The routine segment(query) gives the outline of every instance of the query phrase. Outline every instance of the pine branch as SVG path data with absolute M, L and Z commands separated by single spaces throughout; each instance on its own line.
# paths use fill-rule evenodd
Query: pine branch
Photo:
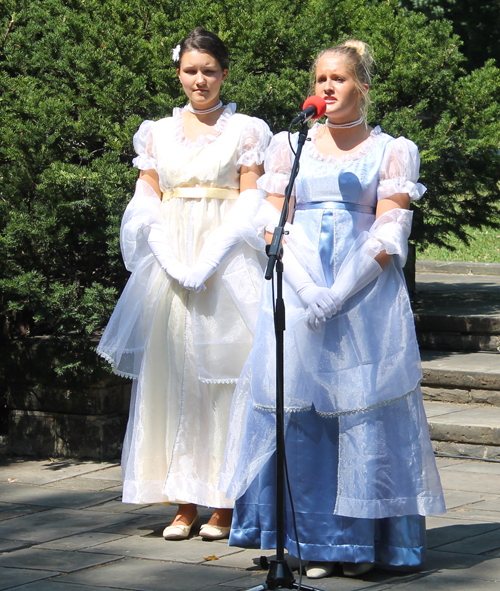
M 14 14 L 10 21 L 4 36 L 0 47 L 2 50 L 4 46 L 8 36 L 15 21 L 14 16 Z

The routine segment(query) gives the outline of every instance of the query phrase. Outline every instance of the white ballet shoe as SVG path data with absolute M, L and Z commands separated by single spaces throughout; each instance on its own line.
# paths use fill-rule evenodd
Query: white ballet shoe
M 318 579 L 331 576 L 334 571 L 334 563 L 328 562 L 309 562 L 306 568 L 306 575 L 308 579 Z
M 225 527 L 221 526 L 208 524 L 203 524 L 200 529 L 199 534 L 202 538 L 209 540 L 215 540 L 228 538 L 230 531 L 231 527 L 229 526 Z
M 191 523 L 192 524 L 186 525 L 179 523 L 167 526 L 163 531 L 163 535 L 164 539 L 169 540 L 182 540 L 188 538 L 191 532 L 192 528 L 198 524 L 199 520 L 199 516 L 197 514 Z
M 374 563 L 368 562 L 362 562 L 358 563 L 343 563 L 342 567 L 344 576 L 353 577 L 360 576 L 369 572 L 374 569 Z

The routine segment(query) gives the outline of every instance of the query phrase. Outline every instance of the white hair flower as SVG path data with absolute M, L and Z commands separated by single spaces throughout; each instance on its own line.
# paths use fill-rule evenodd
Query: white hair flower
M 177 46 L 172 49 L 172 59 L 174 63 L 179 61 L 180 55 L 180 53 L 181 47 L 179 43 Z

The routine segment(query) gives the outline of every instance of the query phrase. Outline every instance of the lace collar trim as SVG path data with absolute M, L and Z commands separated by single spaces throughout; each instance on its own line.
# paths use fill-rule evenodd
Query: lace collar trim
M 377 126 L 371 131 L 369 136 L 356 151 L 340 156 L 336 156 L 332 154 L 324 154 L 317 149 L 315 143 L 318 131 L 324 126 L 316 122 L 309 132 L 308 136 L 311 140 L 311 141 L 306 142 L 306 148 L 310 156 L 319 160 L 331 162 L 349 162 L 361 159 L 370 152 L 382 132 L 380 126 Z
M 175 126 L 175 133 L 174 138 L 177 143 L 187 147 L 195 146 L 196 147 L 203 147 L 215 141 L 223 132 L 230 118 L 236 111 L 236 103 L 230 103 L 225 106 L 214 127 L 212 132 L 206 135 L 200 135 L 193 141 L 184 136 L 184 128 L 181 116 L 187 109 L 187 105 L 181 108 L 175 107 L 172 114 Z

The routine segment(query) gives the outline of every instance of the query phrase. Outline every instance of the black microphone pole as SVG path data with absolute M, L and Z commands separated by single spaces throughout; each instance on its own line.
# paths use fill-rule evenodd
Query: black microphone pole
M 272 241 L 268 248 L 268 254 L 269 258 L 265 276 L 267 280 L 272 279 L 274 267 L 276 266 L 276 302 L 274 308 L 274 321 L 276 340 L 276 559 L 270 561 L 269 571 L 265 583 L 247 591 L 258 591 L 280 589 L 299 589 L 298 585 L 295 581 L 292 571 L 285 558 L 285 448 L 284 425 L 284 342 L 285 320 L 285 308 L 283 296 L 283 281 L 282 240 L 285 233 L 284 227 L 288 217 L 289 203 L 292 190 L 296 177 L 299 171 L 299 162 L 303 146 L 307 138 L 308 129 L 307 122 L 303 122 L 299 133 L 298 142 L 289 182 L 285 191 L 285 198 L 278 226 L 275 228 Z M 300 589 L 306 591 L 318 591 L 313 587 L 301 584 Z
M 272 279 L 274 267 L 279 259 L 281 261 L 282 240 L 284 233 L 284 227 L 288 217 L 289 205 L 291 194 L 295 180 L 299 171 L 299 162 L 303 146 L 307 138 L 308 129 L 307 122 L 304 122 L 299 132 L 298 143 L 288 185 L 285 190 L 285 198 L 278 226 L 275 228 L 272 241 L 268 249 L 268 262 L 265 275 L 266 280 Z

